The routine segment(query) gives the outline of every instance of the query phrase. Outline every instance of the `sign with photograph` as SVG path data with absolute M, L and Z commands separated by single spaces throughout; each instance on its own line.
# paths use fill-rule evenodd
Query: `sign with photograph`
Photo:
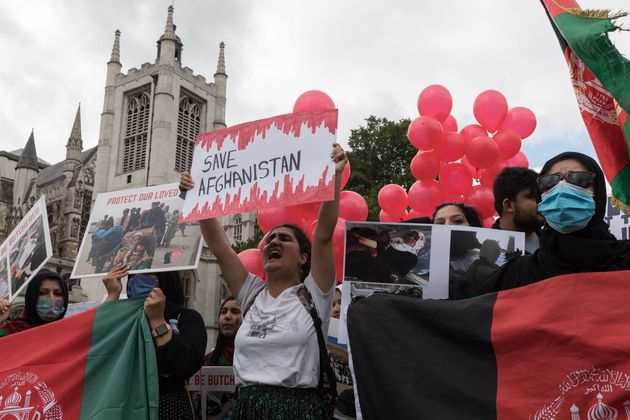
M 7 298 L 12 302 L 26 286 L 30 280 L 45 264 L 53 254 L 47 215 L 45 197 L 42 196 L 16 226 L 0 247 L 0 297 Z
M 190 172 L 196 186 L 187 192 L 180 221 L 187 222 L 230 214 L 316 201 L 325 201 L 333 198 L 335 168 L 330 156 L 336 138 L 338 110 L 289 114 L 238 125 L 220 130 L 215 130 L 198 136 Z
M 608 223 L 610 232 L 619 240 L 626 240 L 630 239 L 630 215 L 622 213 L 618 208 L 613 206 L 611 200 L 612 196 L 608 196 L 605 220 Z
M 348 306 L 352 300 L 367 297 L 375 293 L 384 293 L 402 295 L 420 299 L 443 299 L 454 298 L 460 292 L 483 279 L 511 258 L 523 254 L 525 245 L 525 234 L 518 232 L 461 226 L 398 223 L 346 222 L 346 231 L 344 269 L 344 281 L 342 289 L 341 321 L 338 336 L 339 343 L 347 343 L 347 328 L 345 320 Z
M 130 265 L 130 273 L 152 272 L 193 269 L 198 265 L 202 246 L 199 226 L 197 222 L 179 223 L 183 201 L 177 183 L 163 185 L 104 193 L 97 195 L 73 270 L 71 278 L 103 276 L 114 266 L 122 263 Z

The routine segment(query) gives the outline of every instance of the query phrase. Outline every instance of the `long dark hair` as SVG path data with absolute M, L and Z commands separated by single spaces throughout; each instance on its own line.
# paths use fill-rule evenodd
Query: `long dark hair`
M 206 362 L 206 366 L 217 366 L 219 362 L 220 357 L 223 352 L 225 344 L 226 338 L 222 332 L 219 325 L 219 330 L 215 346 L 209 358 Z M 220 318 L 221 311 L 227 302 L 235 300 L 235 297 L 230 296 L 223 301 L 220 307 L 219 312 L 219 316 Z
M 460 202 L 446 202 L 442 203 L 436 207 L 431 219 L 433 221 L 437 212 L 441 209 L 447 206 L 454 206 L 459 208 L 463 213 L 467 221 L 471 227 L 482 227 L 482 223 L 480 215 L 474 207 L 465 204 Z
M 302 283 L 310 272 L 311 260 L 311 244 L 310 240 L 304 231 L 299 227 L 293 224 L 284 224 L 275 227 L 269 232 L 271 232 L 279 228 L 287 228 L 291 230 L 294 234 L 297 240 L 299 245 L 300 253 L 307 253 L 307 258 L 306 262 L 302 266 L 300 275 Z

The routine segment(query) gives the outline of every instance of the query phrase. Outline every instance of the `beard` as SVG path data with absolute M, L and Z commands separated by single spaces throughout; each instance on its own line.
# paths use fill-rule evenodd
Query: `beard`
M 545 221 L 543 216 L 538 213 L 531 214 L 521 211 L 517 208 L 515 208 L 514 217 L 514 224 L 518 230 L 528 233 L 534 232 L 540 229 L 544 225 Z

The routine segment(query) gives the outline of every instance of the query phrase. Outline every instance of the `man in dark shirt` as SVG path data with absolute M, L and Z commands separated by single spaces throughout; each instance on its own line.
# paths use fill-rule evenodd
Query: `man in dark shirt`
M 539 230 L 545 222 L 544 218 L 538 211 L 537 207 L 540 199 L 536 182 L 538 174 L 531 169 L 520 167 L 506 167 L 498 174 L 493 186 L 495 208 L 499 216 L 492 228 L 497 229 L 525 232 L 525 250 L 529 255 L 539 248 Z

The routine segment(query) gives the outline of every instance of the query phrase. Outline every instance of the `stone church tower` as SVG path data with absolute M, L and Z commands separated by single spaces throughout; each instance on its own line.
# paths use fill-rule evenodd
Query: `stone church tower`
M 111 57 L 108 63 L 103 111 L 101 117 L 96 169 L 95 193 L 175 182 L 179 180 L 179 173 L 190 168 L 196 135 L 225 125 L 226 83 L 224 44 L 220 43 L 218 65 L 213 82 L 208 83 L 203 76 L 193 74 L 191 69 L 182 65 L 183 42 L 175 33 L 176 28 L 173 22 L 173 7 L 169 6 L 165 30 L 157 42 L 157 57 L 155 63 L 145 63 L 139 68 L 132 68 L 125 74 L 121 72 L 120 47 L 120 31 L 116 31 Z

